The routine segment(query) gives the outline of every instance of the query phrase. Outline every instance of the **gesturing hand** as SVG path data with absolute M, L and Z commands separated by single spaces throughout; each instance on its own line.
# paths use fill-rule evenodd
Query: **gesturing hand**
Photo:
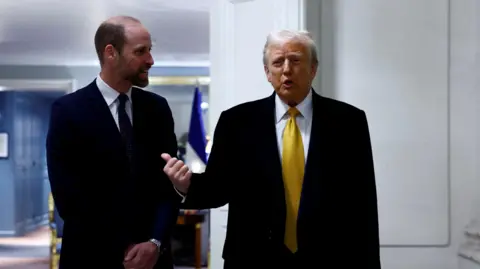
M 173 158 L 168 154 L 165 153 L 160 156 L 167 162 L 163 170 L 172 182 L 177 189 L 178 190 L 186 194 L 190 185 L 190 181 L 192 173 L 188 167 L 180 160 Z

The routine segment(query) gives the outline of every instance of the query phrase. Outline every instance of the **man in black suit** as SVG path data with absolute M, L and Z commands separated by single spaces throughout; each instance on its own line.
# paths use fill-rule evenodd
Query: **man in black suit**
M 168 154 L 161 154 L 167 162 L 164 170 L 176 187 L 184 196 L 184 208 L 214 208 L 229 204 L 227 233 L 223 252 L 224 268 L 328 268 L 332 267 L 380 269 L 379 244 L 376 187 L 370 137 L 366 116 L 363 111 L 348 104 L 323 97 L 315 93 L 311 87 L 318 65 L 316 45 L 306 32 L 281 31 L 268 36 L 264 51 L 264 64 L 266 76 L 275 91 L 270 97 L 239 105 L 222 112 L 216 128 L 213 145 L 205 173 L 192 175 L 188 167 Z
M 181 199 L 159 165 L 161 152 L 167 152 L 173 156 L 177 155 L 177 144 L 171 110 L 164 98 L 136 87 L 148 86 L 148 72 L 154 63 L 151 54 L 152 41 L 149 32 L 137 19 L 125 16 L 118 16 L 109 19 L 100 25 L 95 36 L 95 46 L 101 65 L 101 72 L 91 84 L 73 93 L 60 98 L 53 103 L 47 141 L 47 155 L 49 178 L 56 207 L 64 222 L 64 233 L 59 268 L 107 268 L 111 269 L 122 268 L 173 268 L 170 246 L 170 236 L 176 220 Z

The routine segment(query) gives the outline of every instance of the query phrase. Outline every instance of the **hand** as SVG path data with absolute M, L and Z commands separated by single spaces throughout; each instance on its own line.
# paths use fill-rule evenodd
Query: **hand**
M 160 156 L 167 162 L 163 170 L 167 175 L 177 189 L 178 190 L 186 194 L 190 185 L 190 181 L 192 174 L 190 170 L 187 165 L 186 165 L 181 161 L 176 158 L 173 158 L 168 154 L 165 153 Z
M 125 269 L 152 269 L 155 265 L 157 261 L 159 255 L 158 250 L 156 245 L 150 242 L 145 242 L 139 244 L 133 245 L 128 248 L 124 260 L 124 265 Z

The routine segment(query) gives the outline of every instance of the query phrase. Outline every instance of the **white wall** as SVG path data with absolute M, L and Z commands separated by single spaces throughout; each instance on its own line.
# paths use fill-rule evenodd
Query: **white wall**
M 394 1 L 372 0 L 352 1 L 346 0 L 322 1 L 321 10 L 321 24 L 307 23 L 308 28 L 320 35 L 322 71 L 319 84 L 323 94 L 357 105 L 366 111 L 369 121 L 375 161 L 379 202 L 383 268 L 394 269 L 398 268 L 419 269 L 458 268 L 457 248 L 462 238 L 462 230 L 477 209 L 475 202 L 480 193 L 480 181 L 476 171 L 479 134 L 477 113 L 479 93 L 475 85 L 478 68 L 475 61 L 478 46 L 476 32 L 476 0 L 401 0 Z M 307 16 L 307 22 L 313 17 Z
M 331 26 L 335 28 L 332 40 L 335 44 L 335 50 L 327 52 L 334 57 L 334 76 L 322 78 L 326 83 L 331 82 L 334 97 L 365 109 L 369 122 L 376 170 L 379 205 L 380 236 L 382 245 L 400 246 L 411 245 L 443 246 L 448 244 L 449 238 L 449 158 L 448 136 L 449 132 L 448 102 L 449 88 L 449 54 L 448 1 L 426 0 L 379 1 L 373 0 L 367 4 L 363 1 L 337 1 L 328 12 L 335 15 L 336 20 Z
M 325 95 L 349 102 L 365 110 L 370 123 L 378 186 L 382 249 L 381 250 L 383 269 L 445 269 L 460 268 L 460 260 L 457 255 L 458 247 L 463 238 L 462 230 L 472 217 L 479 212 L 480 180 L 477 176 L 478 154 L 480 147 L 480 131 L 478 121 L 480 95 L 476 82 L 479 66 L 475 59 L 479 45 L 477 33 L 477 0 L 279 0 L 226 1 L 215 0 L 212 7 L 211 41 L 210 127 L 214 128 L 220 112 L 238 103 L 266 96 L 273 91 L 264 78 L 261 62 L 261 50 L 267 34 L 273 29 L 286 28 L 301 29 L 305 27 L 312 32 L 320 47 L 320 73 L 314 84 L 317 91 Z M 212 211 L 211 246 L 212 269 L 221 268 L 221 257 L 228 207 Z

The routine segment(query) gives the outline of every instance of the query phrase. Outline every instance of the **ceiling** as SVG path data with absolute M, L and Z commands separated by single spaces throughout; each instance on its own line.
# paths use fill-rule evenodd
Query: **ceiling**
M 155 44 L 152 52 L 157 66 L 165 65 L 170 66 L 207 66 L 209 58 L 209 14 L 210 0 L 60 0 L 1 0 L 0 5 L 0 64 L 37 65 L 98 65 L 93 42 L 94 34 L 100 23 L 107 18 L 116 15 L 128 15 L 138 18 L 150 31 Z

